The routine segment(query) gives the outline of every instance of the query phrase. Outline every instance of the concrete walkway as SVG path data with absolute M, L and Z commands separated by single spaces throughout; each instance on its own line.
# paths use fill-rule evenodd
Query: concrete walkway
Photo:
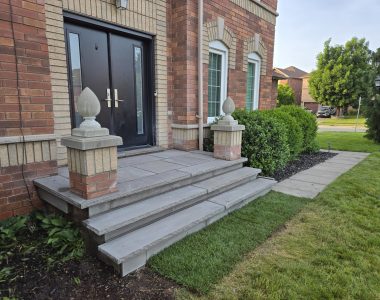
M 369 155 L 369 153 L 338 151 L 330 151 L 339 154 L 334 157 L 309 169 L 302 171 L 283 181 L 275 185 L 272 190 L 294 196 L 313 199 L 338 177 L 343 174 L 363 160 Z
M 367 131 L 366 127 L 360 126 L 357 127 L 356 131 L 355 130 L 355 126 L 335 126 L 323 125 L 319 125 L 318 127 L 318 131 L 320 132 L 362 132 L 362 133 Z

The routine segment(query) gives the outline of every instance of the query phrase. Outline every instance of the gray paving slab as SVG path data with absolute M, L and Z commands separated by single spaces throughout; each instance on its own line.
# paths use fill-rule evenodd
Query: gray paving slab
M 161 152 L 152 154 L 150 155 L 155 156 L 157 157 L 166 159 L 171 158 L 178 156 L 187 155 L 185 154 L 189 152 L 177 150 L 169 150 Z
M 283 181 L 275 185 L 272 190 L 295 196 L 313 199 L 338 177 L 346 172 L 359 163 L 369 155 L 368 153 L 349 152 L 339 151 L 330 151 L 338 154 L 336 156 L 330 159 L 307 170 L 302 171 Z
M 154 175 L 155 173 L 143 170 L 132 166 L 127 166 L 129 167 L 119 168 L 118 171 L 118 182 L 122 182 L 129 181 L 148 176 Z
M 201 164 L 206 163 L 210 161 L 213 161 L 214 159 L 207 156 L 194 154 L 187 154 L 189 155 L 176 156 L 172 158 L 168 159 L 165 159 L 165 162 L 175 163 L 178 164 L 185 166 L 192 166 Z
M 226 168 L 231 166 L 240 164 L 244 163 L 248 159 L 243 158 L 234 161 L 214 160 L 208 162 L 193 166 L 185 167 L 180 168 L 182 169 L 178 169 L 181 171 L 190 173 L 193 176 L 206 173 L 215 170 L 222 168 Z
M 333 180 L 335 180 L 338 176 L 339 178 L 339 174 L 333 173 L 335 174 L 327 173 L 325 172 L 323 176 L 311 175 L 300 172 L 300 173 L 297 174 L 291 177 L 292 179 L 300 181 L 315 183 L 320 184 L 324 184 L 324 185 L 328 184 Z
M 161 160 L 162 158 L 156 156 L 148 155 L 150 154 L 146 155 L 141 155 L 137 156 L 129 157 L 118 159 L 118 167 L 120 168 L 128 166 L 132 166 L 140 164 L 143 162 L 145 163 L 155 161 Z
M 157 160 L 159 161 L 154 161 L 145 163 L 141 163 L 137 165 L 133 166 L 135 167 L 146 171 L 152 172 L 157 174 L 173 170 L 179 169 L 183 167 L 183 165 L 179 164 L 172 163 L 162 160 Z

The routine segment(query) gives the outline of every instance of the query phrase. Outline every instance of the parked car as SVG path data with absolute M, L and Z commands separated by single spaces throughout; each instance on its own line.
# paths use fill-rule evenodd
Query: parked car
M 336 108 L 334 107 L 326 106 L 322 106 L 317 112 L 317 114 L 316 114 L 318 118 L 331 118 L 331 116 L 336 114 Z

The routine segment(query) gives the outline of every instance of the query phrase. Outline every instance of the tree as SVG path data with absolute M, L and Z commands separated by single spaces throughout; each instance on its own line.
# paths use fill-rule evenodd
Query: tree
M 287 105 L 291 105 L 295 104 L 295 94 L 293 89 L 287 84 L 279 84 L 278 89 L 278 95 L 277 102 L 277 106 Z
M 371 99 L 371 98 L 365 100 L 364 103 L 365 109 L 366 123 L 368 128 L 367 132 L 366 137 L 380 143 L 380 98 L 379 91 L 376 91 L 376 89 L 374 86 L 374 92 L 375 96 Z M 373 67 L 375 75 L 380 76 L 380 48 L 378 48 L 376 52 L 373 53 Z
M 339 45 L 331 46 L 331 39 L 325 42 L 323 52 L 317 56 L 317 69 L 311 73 L 309 84 L 310 93 L 315 100 L 323 105 L 336 106 L 341 112 L 341 108 L 346 108 L 350 105 L 355 105 L 359 98 L 368 99 L 372 95 L 373 67 L 371 64 L 372 58 L 372 53 L 368 46 L 368 42 L 364 39 L 353 38 L 344 45 Z

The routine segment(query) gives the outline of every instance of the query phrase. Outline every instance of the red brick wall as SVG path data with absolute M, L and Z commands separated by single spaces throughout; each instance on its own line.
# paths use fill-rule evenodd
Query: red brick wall
M 181 0 L 172 0 L 170 6 L 172 10 L 168 17 L 169 29 L 169 43 L 172 52 L 169 60 L 168 81 L 169 90 L 168 94 L 173 112 L 173 124 L 197 124 L 197 88 L 198 84 L 197 67 L 198 54 L 197 49 L 198 21 L 197 15 L 198 11 L 197 1 Z M 256 16 L 228 0 L 204 0 L 204 23 L 215 21 L 219 15 L 225 20 L 225 26 L 232 30 L 236 36 L 237 40 L 236 66 L 235 71 L 229 68 L 228 79 L 228 95 L 232 97 L 237 107 L 245 108 L 246 86 L 246 73 L 243 69 L 243 50 L 244 41 L 259 32 L 267 48 L 267 76 L 261 76 L 260 93 L 260 109 L 269 109 L 276 105 L 272 98 L 272 82 L 273 54 L 275 31 L 275 26 Z M 208 61 L 204 61 L 204 122 L 207 122 L 208 108 L 207 102 L 208 86 Z M 268 0 L 267 4 L 275 8 L 278 0 Z
M 245 108 L 246 88 L 246 78 L 247 74 L 243 70 L 244 56 L 243 49 L 244 41 L 259 32 L 267 48 L 267 76 L 262 75 L 260 79 L 260 88 L 259 109 L 266 109 L 273 108 L 276 104 L 272 99 L 272 79 L 273 55 L 275 32 L 275 26 L 256 16 L 228 0 L 205 0 L 205 22 L 209 22 L 214 20 L 219 16 L 223 17 L 225 21 L 225 26 L 232 30 L 236 36 L 237 40 L 236 66 L 235 70 L 229 68 L 228 79 L 228 94 L 235 102 L 237 108 Z M 208 76 L 207 71 L 208 65 L 205 65 L 205 85 L 207 88 L 207 80 Z M 207 106 L 205 106 L 205 115 L 207 115 Z M 207 102 L 207 95 L 205 95 L 205 102 Z
M 170 4 L 171 9 L 169 31 L 169 44 L 171 55 L 169 63 L 169 97 L 171 100 L 173 115 L 172 121 L 176 124 L 195 124 L 197 121 L 196 117 L 197 109 L 197 41 L 197 1 L 181 0 L 172 0 Z
M 20 135 L 20 108 L 17 88 L 16 59 L 14 53 L 15 47 L 18 59 L 19 85 L 23 131 L 25 135 L 36 134 L 44 134 L 53 133 L 54 129 L 52 100 L 51 95 L 51 86 L 48 55 L 48 49 L 45 30 L 44 0 L 11 0 L 13 11 L 13 18 L 15 34 L 15 41 L 13 40 L 12 33 L 10 8 L 8 0 L 0 0 L 0 136 Z
M 54 132 L 53 106 L 52 102 L 50 72 L 49 68 L 48 51 L 45 28 L 44 0 L 11 0 L 13 14 L 11 17 L 11 8 L 8 0 L 0 0 L 0 137 L 9 136 L 50 134 Z M 0 167 L 0 220 L 16 215 L 29 213 L 33 208 L 38 207 L 42 204 L 38 198 L 32 182 L 36 178 L 56 173 L 57 169 L 56 160 L 42 162 L 30 163 L 23 166 Z M 13 38 L 11 21 L 13 21 L 14 34 L 15 38 Z M 19 81 L 17 86 L 17 69 Z M 26 180 L 26 186 L 24 181 L 23 176 Z
M 25 185 L 22 174 L 22 166 L 17 166 L 0 168 L 0 220 L 3 220 L 12 216 L 23 214 L 27 214 L 35 208 L 40 208 L 42 204 L 38 197 L 32 181 L 36 178 L 46 176 L 55 173 L 57 168 L 57 164 L 56 161 L 51 161 L 47 162 L 43 162 L 30 164 L 24 166 L 24 175 L 27 183 L 28 189 Z M 28 188 L 31 197 L 29 199 Z
M 295 96 L 295 101 L 297 105 L 300 105 L 301 103 L 302 94 L 303 80 L 298 78 L 289 78 L 291 79 L 281 80 L 280 79 L 279 84 L 287 84 L 294 90 Z

